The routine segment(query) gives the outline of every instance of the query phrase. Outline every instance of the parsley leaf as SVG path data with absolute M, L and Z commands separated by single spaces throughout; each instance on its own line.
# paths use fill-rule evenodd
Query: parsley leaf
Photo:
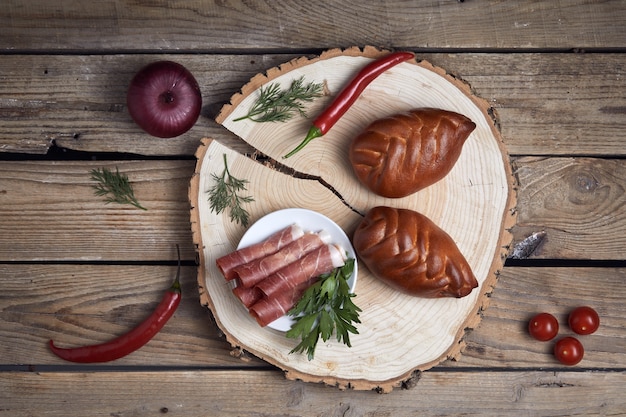
M 349 333 L 358 334 L 358 331 L 353 323 L 360 323 L 359 314 L 362 310 L 352 301 L 356 294 L 351 294 L 347 281 L 354 271 L 354 259 L 350 258 L 346 261 L 345 265 L 327 274 L 321 276 L 318 281 L 308 288 L 295 306 L 287 313 L 294 318 L 295 322 L 286 334 L 287 338 L 300 338 L 300 342 L 290 353 L 306 353 L 309 360 L 314 359 L 315 349 L 319 339 L 327 342 L 334 333 L 338 341 L 351 347 Z

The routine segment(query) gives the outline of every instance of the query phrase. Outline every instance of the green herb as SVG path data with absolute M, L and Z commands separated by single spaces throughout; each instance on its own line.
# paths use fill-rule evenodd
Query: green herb
M 226 209 L 230 207 L 230 219 L 237 223 L 241 223 L 244 227 L 247 226 L 249 219 L 249 214 L 242 206 L 243 203 L 248 203 L 255 200 L 250 196 L 240 196 L 238 192 L 246 190 L 246 185 L 248 181 L 235 178 L 231 174 L 228 167 L 226 154 L 223 154 L 225 168 L 220 176 L 213 173 L 212 176 L 216 183 L 208 192 L 210 205 L 211 210 L 219 214 Z
M 248 119 L 258 122 L 284 122 L 292 118 L 298 112 L 302 117 L 306 117 L 303 102 L 311 102 L 314 98 L 322 96 L 323 84 L 309 83 L 304 85 L 304 75 L 298 79 L 293 81 L 288 90 L 282 90 L 278 83 L 271 84 L 265 88 L 260 88 L 260 94 L 258 98 L 247 115 L 233 120 L 238 121 Z
M 359 334 L 353 323 L 360 323 L 359 316 L 360 308 L 353 303 L 352 299 L 356 294 L 351 294 L 347 281 L 354 271 L 354 259 L 350 258 L 346 261 L 345 265 L 328 274 L 322 275 L 318 281 L 306 290 L 301 299 L 288 314 L 294 318 L 295 322 L 286 334 L 287 338 L 296 338 L 300 337 L 301 341 L 290 353 L 297 353 L 306 352 L 309 360 L 314 359 L 315 349 L 319 338 L 326 342 L 335 333 L 338 341 L 351 347 L 349 333 Z
M 91 180 L 99 182 L 94 187 L 96 196 L 107 196 L 105 200 L 107 204 L 110 203 L 129 204 L 143 210 L 148 210 L 141 205 L 135 197 L 134 192 L 127 175 L 120 173 L 117 167 L 115 173 L 107 168 L 95 169 L 91 170 Z

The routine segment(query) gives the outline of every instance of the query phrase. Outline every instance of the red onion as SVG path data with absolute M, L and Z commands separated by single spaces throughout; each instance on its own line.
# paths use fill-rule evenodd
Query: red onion
M 138 72 L 132 80 L 127 93 L 127 104 L 129 112 L 134 121 L 144 130 L 151 135 L 158 137 L 167 138 L 178 136 L 186 132 L 194 125 L 198 118 L 201 110 L 202 100 L 200 89 L 196 80 L 186 68 L 176 62 L 168 61 L 158 61 L 147 65 Z

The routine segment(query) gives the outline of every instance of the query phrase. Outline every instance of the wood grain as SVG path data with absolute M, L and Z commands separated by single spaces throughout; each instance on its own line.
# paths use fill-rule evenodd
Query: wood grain
M 176 266 L 132 265 L 42 265 L 0 265 L 0 276 L 12 278 L 3 283 L 4 292 L 0 302 L 0 364 L 26 364 L 34 366 L 43 364 L 64 365 L 68 364 L 48 351 L 47 341 L 52 338 L 58 346 L 69 347 L 100 343 L 114 338 L 132 329 L 152 312 L 171 283 L 176 272 Z M 200 363 L 212 366 L 262 365 L 261 361 L 248 356 L 246 363 L 230 354 L 232 350 L 225 341 L 207 309 L 199 304 L 195 267 L 182 267 L 181 274 L 183 298 L 177 311 L 164 328 L 146 345 L 139 350 L 106 366 L 142 365 L 147 366 L 189 366 Z
M 213 121 L 222 105 L 253 76 L 299 56 L 286 54 L 234 55 L 195 55 L 181 54 L 174 57 L 163 55 L 5 55 L 0 62 L 0 114 L 3 118 L 3 131 L 0 137 L 0 151 L 45 154 L 53 144 L 68 149 L 89 152 L 125 152 L 143 155 L 193 155 L 202 137 L 212 137 L 240 152 L 250 152 L 250 148 Z M 427 60 L 468 83 L 476 94 L 486 100 L 496 110 L 502 135 L 510 153 L 514 155 L 584 155 L 612 156 L 625 154 L 624 140 L 626 99 L 622 93 L 626 88 L 626 79 L 623 75 L 624 57 L 619 54 L 588 54 L 478 53 L 469 52 L 458 54 L 418 54 L 418 58 Z M 187 66 L 198 80 L 203 94 L 203 109 L 199 121 L 188 133 L 173 139 L 153 138 L 141 131 L 132 121 L 126 109 L 126 89 L 134 73 L 146 63 L 165 58 L 173 59 Z
M 195 259 L 188 210 L 188 184 L 194 170 L 195 161 L 144 161 L 88 161 L 62 162 L 21 161 L 0 163 L 0 261 L 25 261 L 60 260 L 75 261 L 174 260 L 173 243 L 180 243 L 184 259 Z M 544 230 L 548 234 L 545 243 L 530 257 L 546 259 L 593 259 L 624 260 L 623 248 L 626 231 L 624 208 L 624 165 L 621 159 L 577 158 L 516 158 L 513 163 L 519 182 L 517 211 L 519 223 L 512 229 L 515 245 L 532 233 Z M 107 205 L 92 193 L 89 171 L 102 166 L 117 167 L 129 175 L 137 196 L 150 209 L 145 213 L 130 206 Z
M 232 417 L 245 415 L 322 417 L 359 416 L 394 416 L 415 415 L 426 416 L 461 415 L 501 416 L 513 413 L 520 415 L 620 415 L 626 407 L 623 392 L 626 375 L 620 372 L 552 372 L 526 371 L 482 372 L 478 380 L 476 374 L 469 372 L 425 372 L 407 389 L 384 395 L 365 391 L 340 391 L 331 387 L 286 380 L 276 371 L 215 371 L 121 372 L 113 371 L 100 373 L 33 373 L 4 373 L 0 381 L 0 401 L 3 405 L 0 415 L 13 417 L 62 416 L 125 417 L 132 416 L 179 415 L 189 417 L 213 415 Z
M 185 259 L 195 259 L 189 228 L 187 189 L 193 169 L 193 161 L 103 161 L 99 162 L 20 162 L 0 164 L 0 225 L 0 260 L 79 260 L 83 261 L 116 260 L 152 260 L 173 259 L 175 253 L 172 249 L 177 242 Z M 94 194 L 90 171 L 101 166 L 127 174 L 137 198 L 149 210 L 143 211 L 128 205 L 106 204 L 103 198 Z
M 552 356 L 553 342 L 537 342 L 527 334 L 527 323 L 534 314 L 541 312 L 551 312 L 560 322 L 559 337 L 576 335 L 567 327 L 567 317 L 570 311 L 581 305 L 589 305 L 597 310 L 601 318 L 601 326 L 596 333 L 588 336 L 578 336 L 585 349 L 585 355 L 581 367 L 608 369 L 616 366 L 623 371 L 626 361 L 626 320 L 621 313 L 623 300 L 626 295 L 626 268 L 564 268 L 510 267 L 504 269 L 493 292 L 489 307 L 483 314 L 482 323 L 464 339 L 467 345 L 460 360 L 454 365 L 464 367 L 485 367 L 548 368 L 561 366 Z
M 6 277 L 0 302 L 0 367 L 30 366 L 41 370 L 43 365 L 59 366 L 66 364 L 48 351 L 46 343 L 51 337 L 60 345 L 68 346 L 101 342 L 125 332 L 149 314 L 156 305 L 173 277 L 174 265 L 130 265 L 48 264 L 16 265 L 0 264 L 0 276 Z M 626 319 L 623 315 L 623 300 L 626 296 L 626 268 L 537 268 L 505 267 L 491 296 L 489 308 L 483 311 L 480 325 L 466 335 L 462 354 L 435 367 L 430 371 L 443 371 L 459 368 L 500 371 L 511 368 L 539 370 L 544 369 L 562 369 L 550 353 L 551 343 L 540 343 L 530 338 L 526 331 L 527 322 L 534 312 L 551 311 L 564 324 L 568 311 L 579 305 L 588 304 L 596 308 L 601 317 L 601 327 L 595 334 L 581 338 L 587 353 L 579 368 L 597 370 L 619 367 L 626 362 Z M 146 367 L 222 368 L 235 367 L 241 370 L 274 367 L 250 354 L 233 349 L 216 325 L 209 311 L 200 304 L 195 267 L 185 266 L 182 270 L 183 299 L 178 310 L 166 327 L 148 344 L 131 355 L 112 363 L 86 368 L 95 369 L 123 366 L 136 370 Z M 571 335 L 570 331 L 563 325 L 561 335 Z
M 279 48 L 302 49 L 340 47 L 371 44 L 384 47 L 492 49 L 551 48 L 568 49 L 572 48 L 623 47 L 626 30 L 620 22 L 626 21 L 626 8 L 620 0 L 596 2 L 573 0 L 560 4 L 545 0 L 522 4 L 512 2 L 440 0 L 426 4 L 393 0 L 361 2 L 353 0 L 332 5 L 320 0 L 309 1 L 305 8 L 287 1 L 273 2 L 189 2 L 182 0 L 148 3 L 102 1 L 88 7 L 69 0 L 57 1 L 53 4 L 45 0 L 8 0 L 0 12 L 0 23 L 4 33 L 0 40 L 0 51 L 133 51 L 137 50 L 172 51 L 266 50 Z
M 595 1 L 579 0 L 508 2 L 494 0 L 380 1 L 240 1 L 192 2 L 183 0 L 142 2 L 110 0 L 91 2 L 32 0 L 6 0 L 0 9 L 0 277 L 0 416 L 62 416 L 225 415 L 303 416 L 506 415 L 624 415 L 625 374 L 624 268 L 572 268 L 588 259 L 610 260 L 589 265 L 624 266 L 624 237 L 625 75 L 626 3 L 620 0 Z M 242 154 L 252 149 L 213 121 L 218 111 L 251 76 L 302 55 L 315 56 L 325 49 L 355 45 L 415 50 L 424 59 L 462 79 L 494 107 L 520 181 L 518 215 L 524 222 L 512 230 L 516 243 L 534 231 L 546 230 L 547 239 L 526 265 L 534 265 L 537 258 L 555 260 L 571 267 L 504 267 L 480 325 L 466 336 L 463 354 L 411 379 L 406 387 L 385 395 L 286 380 L 281 371 L 248 354 L 239 359 L 198 300 L 192 238 L 188 217 L 187 186 L 196 161 L 189 160 L 203 137 L 212 137 Z M 154 139 L 141 132 L 126 115 L 125 92 L 131 77 L 145 62 L 172 58 L 192 69 L 203 90 L 203 116 L 188 134 L 169 140 Z M 183 245 L 185 297 L 171 323 L 151 343 L 121 362 L 86 368 L 67 366 L 46 351 L 45 344 L 51 335 L 61 341 L 99 341 L 119 333 L 148 314 L 173 274 L 174 242 Z M 534 342 L 524 333 L 528 317 L 537 310 L 553 311 L 562 320 L 571 306 L 592 303 L 601 313 L 602 327 L 583 341 L 587 352 L 580 366 L 569 369 L 554 362 L 548 344 Z M 104 164 L 126 169 L 151 214 L 124 207 L 106 206 L 92 195 L 86 173 Z M 134 153 L 140 161 L 128 161 L 128 155 L 92 155 L 97 152 Z M 36 162 L 41 158 L 57 158 L 57 162 Z M 66 162 L 66 155 L 83 161 Z
M 286 370 L 288 377 L 366 389 L 376 386 L 389 390 L 417 369 L 427 369 L 458 353 L 464 330 L 476 326 L 478 310 L 485 307 L 510 239 L 508 230 L 514 223 L 513 208 L 515 200 L 508 156 L 494 127 L 485 102 L 472 96 L 467 86 L 427 63 L 404 63 L 381 75 L 362 96 L 361 106 L 356 102 L 331 131 L 288 161 L 280 158 L 296 144 L 287 145 L 291 137 L 304 136 L 307 121 L 291 120 L 276 126 L 235 119 L 246 114 L 261 87 L 273 82 L 286 86 L 299 77 L 323 83 L 334 96 L 360 67 L 387 53 L 373 48 L 326 51 L 318 60 L 297 59 L 255 77 L 222 110 L 216 120 L 256 148 L 295 171 L 329 185 L 342 199 L 336 197 L 316 181 L 293 178 L 265 169 L 214 141 L 206 141 L 206 148 L 198 151 L 198 167 L 191 186 L 192 228 L 200 254 L 199 285 L 207 292 L 203 299 L 210 307 L 231 344 L 242 347 Z M 319 346 L 312 361 L 288 353 L 294 346 L 280 334 L 262 329 L 238 303 L 215 266 L 216 259 L 234 250 L 242 232 L 226 216 L 209 213 L 208 203 L 198 195 L 211 186 L 211 178 L 224 170 L 221 154 L 227 155 L 234 165 L 228 169 L 239 179 L 245 171 L 250 179 L 249 192 L 255 195 L 255 202 L 249 205 L 253 220 L 280 208 L 302 207 L 321 212 L 331 218 L 350 235 L 363 214 L 371 207 L 382 205 L 410 208 L 426 215 L 451 235 L 472 268 L 480 289 L 461 299 L 422 299 L 401 294 L 381 284 L 364 268 L 360 268 L 356 293 L 363 310 L 358 334 L 352 340 L 351 354 L 347 357 L 338 344 L 329 343 Z M 418 107 L 435 107 L 459 112 L 471 118 L 477 127 L 455 167 L 442 181 L 406 198 L 393 200 L 377 197 L 358 183 L 346 162 L 345 152 L 352 137 L 349 132 L 387 115 Z M 407 335 L 401 339 L 393 338 L 400 328 Z M 425 93 L 421 95 L 413 90 L 420 85 Z
M 50 146 L 55 145 L 73 150 L 94 152 L 124 152 L 148 155 L 192 155 L 199 144 L 199 139 L 209 132 L 217 134 L 221 131 L 208 115 L 215 97 L 230 95 L 238 86 L 227 81 L 222 77 L 227 72 L 236 79 L 238 73 L 224 57 L 208 61 L 200 59 L 194 63 L 182 57 L 175 58 L 162 55 L 117 55 L 113 56 L 20 56 L 4 57 L 0 62 L 0 114 L 12 123 L 5 125 L 0 143 L 0 150 L 7 152 L 21 152 L 45 154 Z M 197 123 L 190 131 L 174 139 L 155 138 L 142 131 L 131 119 L 126 106 L 126 92 L 133 75 L 147 63 L 162 59 L 173 59 L 185 64 L 202 86 L 203 102 L 203 112 Z M 249 74 L 244 69 L 262 70 L 261 65 L 252 63 L 254 56 L 238 62 L 244 74 Z M 30 68 L 25 74 L 20 68 Z
M 626 166 L 622 160 L 602 160 L 586 158 L 527 158 L 516 159 L 515 172 L 520 182 L 525 185 L 520 197 L 518 207 L 518 219 L 515 232 L 517 242 L 535 231 L 546 231 L 546 238 L 533 255 L 538 258 L 549 258 L 560 259 L 569 258 L 575 253 L 581 254 L 583 259 L 624 259 L 624 240 L 622 231 L 626 224 Z M 551 180 L 545 181 L 548 176 Z

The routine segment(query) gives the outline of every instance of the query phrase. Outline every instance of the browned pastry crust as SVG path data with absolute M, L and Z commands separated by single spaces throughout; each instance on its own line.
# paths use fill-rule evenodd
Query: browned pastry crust
M 398 198 L 412 194 L 442 179 L 452 168 L 460 156 L 463 145 L 476 126 L 470 119 L 463 115 L 445 110 L 429 108 L 421 108 L 375 121 L 353 140 L 349 152 L 349 157 L 354 171 L 359 180 L 373 192 L 383 197 Z
M 413 210 L 381 206 L 370 209 L 355 231 L 353 238 L 353 245 L 360 259 L 374 276 L 396 289 L 411 295 L 430 298 L 445 297 L 464 297 L 477 287 L 478 283 L 468 263 L 451 237 L 427 217 Z

